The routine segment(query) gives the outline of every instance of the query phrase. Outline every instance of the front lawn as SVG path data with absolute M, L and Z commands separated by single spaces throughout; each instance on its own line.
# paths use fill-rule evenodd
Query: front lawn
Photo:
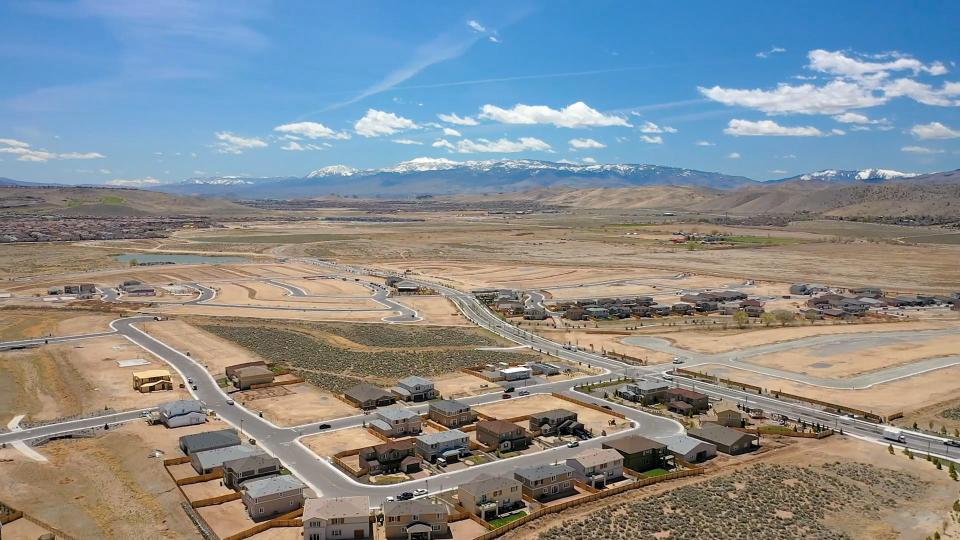
M 527 515 L 527 511 L 519 511 L 519 512 L 505 516 L 502 516 L 488 522 L 495 528 L 498 528 L 523 517 Z
M 663 475 L 670 472 L 662 468 L 656 468 L 642 473 L 642 476 L 647 477 L 655 477 Z

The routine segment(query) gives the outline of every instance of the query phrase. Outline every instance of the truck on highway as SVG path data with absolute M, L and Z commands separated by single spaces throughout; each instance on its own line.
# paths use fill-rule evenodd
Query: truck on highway
M 905 443 L 906 441 L 905 437 L 900 429 L 891 427 L 883 429 L 883 438 L 886 439 L 902 443 Z

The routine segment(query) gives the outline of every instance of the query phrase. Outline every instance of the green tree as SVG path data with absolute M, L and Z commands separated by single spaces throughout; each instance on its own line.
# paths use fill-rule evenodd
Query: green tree
M 957 481 L 958 477 L 955 463 L 951 461 L 949 464 L 948 471 L 950 476 L 952 480 Z
M 790 324 L 795 320 L 795 316 L 793 312 L 785 309 L 777 309 L 772 312 L 776 320 L 783 326 Z
M 139 265 L 139 264 L 138 260 L 134 258 L 135 259 L 130 259 L 129 264 L 130 267 L 135 267 Z
M 733 320 L 736 325 L 741 329 L 745 328 L 749 322 L 749 317 L 745 310 L 737 310 L 733 316 Z
M 760 317 L 763 324 L 768 327 L 775 323 L 777 321 L 776 317 L 773 313 L 769 312 L 763 312 Z

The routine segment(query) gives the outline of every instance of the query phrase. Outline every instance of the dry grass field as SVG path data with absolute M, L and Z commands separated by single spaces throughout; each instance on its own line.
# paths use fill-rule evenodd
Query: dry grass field
M 303 437 L 299 440 L 312 451 L 321 456 L 331 456 L 340 452 L 367 447 L 384 442 L 372 434 L 365 427 L 352 427 Z
M 103 313 L 72 310 L 15 308 L 9 309 L 0 309 L 0 341 L 9 341 L 47 336 L 64 336 L 105 331 L 109 331 L 109 322 L 117 317 L 107 313 Z
M 280 426 L 295 426 L 317 421 L 350 416 L 358 414 L 358 410 L 331 394 L 309 383 L 291 384 L 260 390 L 252 390 L 236 393 L 232 397 L 249 409 L 262 412 L 265 418 Z

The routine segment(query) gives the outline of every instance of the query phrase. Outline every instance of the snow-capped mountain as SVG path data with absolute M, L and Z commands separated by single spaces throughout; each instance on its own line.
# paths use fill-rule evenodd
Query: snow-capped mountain
M 875 168 L 870 168 L 859 170 L 848 170 L 826 169 L 795 176 L 775 181 L 777 182 L 800 181 L 816 181 L 833 183 L 878 182 L 893 180 L 899 180 L 911 178 L 918 176 L 916 173 L 906 173 L 894 170 Z
M 574 187 L 624 187 L 644 185 L 683 185 L 719 189 L 728 189 L 755 183 L 748 178 L 695 170 L 647 164 L 582 164 L 523 159 L 508 159 L 457 161 L 445 158 L 420 157 L 379 169 L 358 169 L 344 165 L 331 165 L 313 171 L 302 177 L 264 178 L 219 177 L 215 178 L 197 178 L 155 188 L 170 192 L 199 195 L 215 195 L 239 198 L 292 198 L 333 194 L 352 195 L 408 196 L 426 194 L 472 193 L 515 191 L 553 186 Z

